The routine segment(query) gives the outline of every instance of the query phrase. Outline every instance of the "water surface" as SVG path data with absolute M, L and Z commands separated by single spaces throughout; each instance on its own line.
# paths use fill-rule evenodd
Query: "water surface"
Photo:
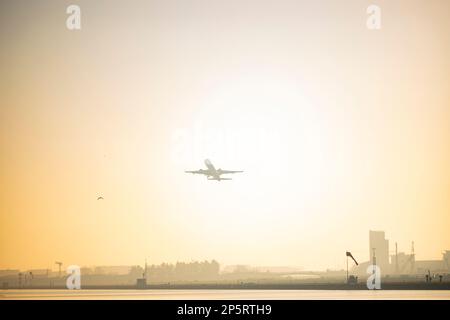
M 259 300 L 274 299 L 297 299 L 306 300 L 310 299 L 329 300 L 344 299 L 361 300 L 398 299 L 402 300 L 423 299 L 450 300 L 450 290 L 380 290 L 376 291 L 366 290 L 173 290 L 61 290 L 40 290 L 24 289 L 22 290 L 0 290 L 0 299 L 33 299 L 37 300 L 46 299 L 92 300 L 99 299 L 103 300 L 122 299 L 148 300 L 175 299 L 187 300 L 196 299 L 210 299 L 214 300 L 221 299 L 255 299 Z

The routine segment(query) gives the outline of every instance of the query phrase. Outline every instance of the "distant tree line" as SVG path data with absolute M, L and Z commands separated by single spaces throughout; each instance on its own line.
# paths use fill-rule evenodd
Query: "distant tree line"
M 196 261 L 188 263 L 182 262 L 178 262 L 175 264 L 163 263 L 159 265 L 152 265 L 147 267 L 147 276 L 148 282 L 161 282 L 180 281 L 187 280 L 185 281 L 202 280 L 212 280 L 218 278 L 220 266 L 216 260 L 209 261 L 205 261 L 201 262 Z M 143 274 L 144 270 L 140 267 L 134 267 L 129 272 L 138 275 L 139 273 Z

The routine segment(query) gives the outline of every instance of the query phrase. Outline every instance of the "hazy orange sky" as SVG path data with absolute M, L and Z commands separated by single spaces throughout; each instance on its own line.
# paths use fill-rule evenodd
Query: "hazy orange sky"
M 345 250 L 352 251 L 359 261 L 368 260 L 368 230 L 385 230 L 393 251 L 396 240 L 400 251 L 409 252 L 411 241 L 415 240 L 417 259 L 439 259 L 443 250 L 450 249 L 450 25 L 450 0 L 361 1 L 211 0 L 108 1 L 4 1 L 0 2 L 0 268 L 55 268 L 54 261 L 80 265 L 142 264 L 145 258 L 152 263 L 215 259 L 224 264 L 303 266 L 308 269 L 345 268 Z M 229 181 L 217 182 L 182 172 L 202 168 L 205 157 L 223 169 L 246 170 Z M 66 6 L 77 3 L 81 8 L 82 30 L 70 31 L 66 28 Z M 374 2 L 382 8 L 382 30 L 367 30 L 367 7 Z

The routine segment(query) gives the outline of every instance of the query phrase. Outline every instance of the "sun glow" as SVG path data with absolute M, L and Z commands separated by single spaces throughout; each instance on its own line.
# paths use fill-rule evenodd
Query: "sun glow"
M 345 268 L 345 251 L 350 249 L 362 260 L 368 260 L 366 240 L 367 230 L 382 229 L 400 244 L 416 240 L 418 258 L 435 259 L 450 245 L 449 226 L 450 137 L 448 16 L 448 1 L 439 0 L 434 7 L 421 2 L 408 3 L 408 16 L 401 5 L 385 3 L 385 25 L 378 31 L 366 29 L 366 5 L 357 0 L 345 1 L 224 1 L 134 1 L 132 6 L 123 1 L 87 1 L 80 5 L 85 13 L 81 30 L 68 30 L 65 23 L 65 5 L 45 0 L 22 3 L 10 0 L 0 12 L 2 48 L 0 52 L 1 85 L 0 130 L 0 268 L 51 268 L 55 260 L 78 265 L 139 264 L 146 255 L 151 263 L 214 259 L 223 264 L 294 265 L 312 269 Z M 218 168 L 245 171 L 231 176 L 232 181 L 207 181 L 204 177 L 188 175 L 183 171 L 203 168 L 206 157 Z

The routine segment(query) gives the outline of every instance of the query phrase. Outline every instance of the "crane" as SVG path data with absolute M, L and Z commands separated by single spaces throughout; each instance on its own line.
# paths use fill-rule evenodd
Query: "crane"
M 55 264 L 57 264 L 59 268 L 59 277 L 61 277 L 61 270 L 63 263 L 61 262 L 56 261 Z

